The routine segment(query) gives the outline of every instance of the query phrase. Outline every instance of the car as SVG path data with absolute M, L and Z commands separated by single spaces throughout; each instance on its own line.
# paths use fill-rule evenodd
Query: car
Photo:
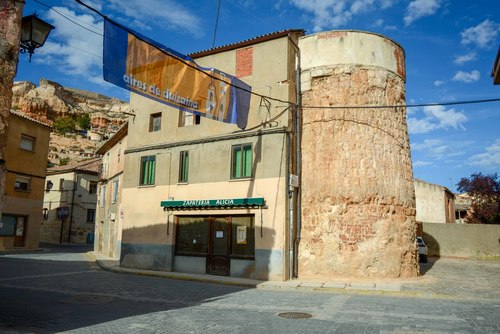
M 417 237 L 416 239 L 416 243 L 418 248 L 419 260 L 420 262 L 427 263 L 428 248 L 427 247 L 422 237 Z

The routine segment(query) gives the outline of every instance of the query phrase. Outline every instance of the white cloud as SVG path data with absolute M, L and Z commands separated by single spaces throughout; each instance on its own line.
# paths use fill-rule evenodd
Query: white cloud
M 183 5 L 171 0 L 146 0 L 136 1 L 110 0 L 106 4 L 112 9 L 127 16 L 128 20 L 132 19 L 137 22 L 145 23 L 151 30 L 154 26 L 164 30 L 171 29 L 175 29 L 181 31 L 185 31 L 196 37 L 202 36 L 203 32 L 200 20 L 195 14 L 186 9 Z
M 443 106 L 427 106 L 422 109 L 425 115 L 422 119 L 418 119 L 415 117 L 408 118 L 408 128 L 410 133 L 417 134 L 427 133 L 435 130 L 452 128 L 465 130 L 463 123 L 467 122 L 467 118 L 463 112 L 456 111 L 455 109 L 447 109 Z
M 452 79 L 454 81 L 458 81 L 466 83 L 472 83 L 478 81 L 480 78 L 480 72 L 476 70 L 474 70 L 470 72 L 458 71 Z
M 51 33 L 39 57 L 33 58 L 37 63 L 52 64 L 60 71 L 68 75 L 79 76 L 95 83 L 103 84 L 102 75 L 102 60 L 103 22 L 88 14 L 80 15 L 69 9 L 64 7 L 53 7 L 57 11 L 81 25 L 95 32 L 88 31 L 63 17 L 54 11 L 47 11 L 47 18 L 56 28 Z
M 435 160 L 439 160 L 446 159 L 451 157 L 460 156 L 465 154 L 465 147 L 469 146 L 471 142 L 464 141 L 452 143 L 441 139 L 427 139 L 420 143 L 411 143 L 411 151 L 419 151 L 428 157 Z M 415 162 L 413 165 L 415 166 Z
M 390 7 L 398 0 L 292 0 L 291 3 L 302 10 L 313 15 L 312 22 L 314 32 L 322 31 L 328 28 L 337 28 L 351 21 L 353 17 L 359 14 L 375 10 L 380 8 L 385 9 Z
M 435 80 L 433 84 L 434 84 L 434 86 L 438 87 L 443 85 L 444 83 L 444 81 L 440 80 Z
M 485 148 L 485 152 L 471 156 L 468 160 L 469 165 L 484 167 L 487 168 L 491 167 L 496 169 L 500 168 L 500 139 L 496 139 L 493 144 Z
M 462 38 L 461 43 L 465 45 L 473 44 L 481 48 L 487 48 L 488 46 L 492 46 L 496 47 L 498 44 L 492 44 L 497 37 L 500 31 L 500 24 L 499 24 L 488 19 L 478 25 L 474 27 L 469 28 L 460 33 Z
M 373 27 L 381 27 L 383 25 L 384 21 L 383 19 L 378 19 L 373 23 Z
M 412 163 L 413 167 L 418 167 L 429 166 L 433 165 L 433 163 L 428 161 L 416 160 L 418 161 L 416 161 Z
M 465 63 L 476 60 L 477 58 L 477 56 L 475 52 L 470 52 L 464 55 L 458 56 L 455 57 L 454 63 L 458 65 L 462 65 Z
M 418 19 L 422 17 L 433 15 L 441 6 L 440 0 L 414 0 L 408 5 L 404 19 L 405 25 L 408 26 Z

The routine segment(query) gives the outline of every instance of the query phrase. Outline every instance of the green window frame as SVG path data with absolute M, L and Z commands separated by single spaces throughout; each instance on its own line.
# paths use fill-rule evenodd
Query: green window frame
M 155 156 L 144 156 L 146 157 L 141 157 L 140 178 L 139 183 L 141 186 L 148 185 L 154 185 L 155 183 Z
M 231 171 L 231 179 L 248 178 L 252 178 L 252 144 L 241 144 L 232 146 Z
M 180 153 L 179 168 L 179 177 L 178 181 L 181 183 L 186 183 L 188 182 L 189 162 L 189 152 L 187 151 L 181 151 Z

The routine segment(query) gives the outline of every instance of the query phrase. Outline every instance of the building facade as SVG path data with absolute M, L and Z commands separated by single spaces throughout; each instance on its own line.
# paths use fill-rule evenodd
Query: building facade
M 416 211 L 416 218 L 418 222 L 433 223 L 455 223 L 455 195 L 450 190 L 443 186 L 426 182 L 421 180 L 415 179 Z
M 102 156 L 102 170 L 99 181 L 98 200 L 96 210 L 94 251 L 114 259 L 120 259 L 123 217 L 122 194 L 124 163 L 125 162 L 124 153 L 127 146 L 127 136 L 128 124 L 125 124 L 119 131 L 99 148 L 96 153 Z
M 281 280 L 290 278 L 290 226 L 291 212 L 289 178 L 292 158 L 291 143 L 292 110 L 289 105 L 252 96 L 247 130 L 243 131 L 232 125 L 186 113 L 135 94 L 131 94 L 131 109 L 137 114 L 129 124 L 122 193 L 123 221 L 120 266 L 192 273 L 225 275 L 260 279 Z M 253 92 L 286 101 L 296 102 L 296 44 L 303 31 L 295 30 L 274 33 L 240 43 L 190 55 L 202 66 L 209 66 L 234 75 L 252 86 Z
M 96 158 L 76 163 L 71 165 L 52 167 L 47 170 L 47 174 L 45 195 L 43 199 L 43 217 L 40 234 L 40 240 L 45 242 L 54 243 L 74 243 L 78 244 L 93 243 L 95 223 L 98 183 L 101 164 L 101 159 Z
M 131 108 L 136 114 L 129 123 L 122 192 L 122 241 L 120 264 L 124 267 L 253 278 L 263 280 L 287 280 L 295 277 L 330 278 L 341 276 L 378 277 L 412 277 L 418 275 L 418 263 L 415 245 L 415 197 L 405 107 L 398 107 L 405 104 L 405 74 L 404 51 L 398 44 L 380 35 L 354 31 L 334 31 L 305 36 L 302 30 L 290 30 L 271 34 L 190 55 L 202 66 L 213 67 L 237 77 L 252 87 L 248 127 L 243 131 L 231 125 L 177 110 L 134 93 L 131 94 Z
M 0 222 L 0 250 L 19 248 L 33 249 L 38 247 L 41 222 L 49 141 L 51 126 L 29 118 L 17 112 L 11 111 L 10 118 L 10 124 L 7 136 L 7 143 L 5 155 L 5 163 L 7 171 L 6 178 L 3 210 Z

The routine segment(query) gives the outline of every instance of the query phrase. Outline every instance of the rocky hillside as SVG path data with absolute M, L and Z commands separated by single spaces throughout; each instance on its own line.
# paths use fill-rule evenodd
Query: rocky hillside
M 90 115 L 90 128 L 87 132 L 77 128 L 73 131 L 62 134 L 52 133 L 49 148 L 49 161 L 56 165 L 74 162 L 91 157 L 102 142 L 118 130 L 128 117 L 124 112 L 129 112 L 129 104 L 123 101 L 92 92 L 64 87 L 57 83 L 42 78 L 38 86 L 28 81 L 15 82 L 13 88 L 12 108 L 32 118 L 52 125 L 56 119 L 67 116 L 76 119 L 85 114 Z

